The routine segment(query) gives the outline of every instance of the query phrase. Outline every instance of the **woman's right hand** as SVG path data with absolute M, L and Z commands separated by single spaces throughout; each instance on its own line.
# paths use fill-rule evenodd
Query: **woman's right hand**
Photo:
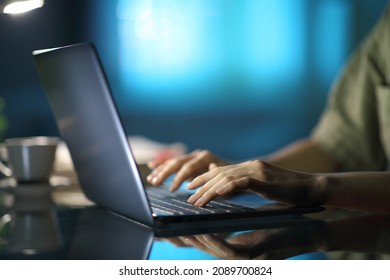
M 210 168 L 227 165 L 228 163 L 206 150 L 196 150 L 188 154 L 184 154 L 167 160 L 162 162 L 158 161 L 151 161 L 147 164 L 149 168 L 153 169 L 150 175 L 147 176 L 147 181 L 151 184 L 157 186 L 161 185 L 168 177 L 176 173 L 176 174 L 170 187 L 170 191 L 176 191 L 185 180 L 190 180 L 210 170 Z

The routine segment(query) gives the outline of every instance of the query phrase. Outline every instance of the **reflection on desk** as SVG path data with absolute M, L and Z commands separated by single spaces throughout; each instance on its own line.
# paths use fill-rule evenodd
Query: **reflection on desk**
M 275 221 L 272 226 L 241 229 L 225 231 L 210 232 L 199 234 L 181 236 L 173 233 L 169 236 L 160 237 L 150 229 L 109 211 L 87 203 L 85 206 L 72 204 L 68 205 L 54 203 L 52 198 L 67 192 L 42 184 L 32 184 L 0 189 L 0 259 L 7 259 L 284 259 L 288 258 L 313 259 L 344 259 L 348 258 L 371 259 L 390 259 L 390 215 L 332 211 L 327 217 L 292 217 L 290 223 L 285 219 L 279 223 Z M 338 213 L 343 213 L 342 218 Z
M 347 251 L 368 254 L 373 257 L 377 254 L 390 254 L 390 217 L 387 215 L 370 215 L 368 216 L 358 217 L 320 223 L 309 223 L 304 226 L 293 226 L 286 228 L 282 228 L 261 230 L 257 230 L 226 236 L 218 234 L 209 234 L 190 236 L 166 239 L 179 246 L 192 246 L 198 249 L 209 253 L 221 259 L 284 259 L 310 252 L 320 251 L 324 252 L 339 251 Z
M 3 257 L 4 254 L 11 256 L 31 256 L 60 250 L 63 246 L 63 242 L 55 206 L 51 198 L 52 187 L 44 184 L 35 184 L 33 185 L 21 185 L 11 189 L 1 195 L 0 239 L 0 253 Z

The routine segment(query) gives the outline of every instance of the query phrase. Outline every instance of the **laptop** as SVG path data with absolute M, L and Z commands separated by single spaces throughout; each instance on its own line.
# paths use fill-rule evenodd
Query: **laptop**
M 185 201 L 191 195 L 185 191 L 172 193 L 163 188 L 147 186 L 142 179 L 125 131 L 96 48 L 92 43 L 82 43 L 73 45 L 34 51 L 33 56 L 38 75 L 43 86 L 62 138 L 68 146 L 83 192 L 90 200 L 103 207 L 149 227 L 156 228 L 165 228 L 181 226 L 188 227 L 195 224 L 209 225 L 246 224 L 251 223 L 255 224 L 262 220 L 289 215 L 299 215 L 321 211 L 323 207 L 294 207 L 266 200 L 253 193 L 244 193 L 225 200 L 219 198 L 202 208 L 194 206 Z M 179 206 L 175 205 L 179 201 Z

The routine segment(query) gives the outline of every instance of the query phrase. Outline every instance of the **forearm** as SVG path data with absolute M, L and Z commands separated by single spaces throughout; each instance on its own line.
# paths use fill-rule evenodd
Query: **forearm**
M 333 221 L 327 223 L 327 230 L 325 230 L 325 237 L 322 243 L 321 249 L 325 251 L 333 251 L 344 250 L 368 253 L 390 253 L 390 245 L 388 241 L 390 234 L 390 219 L 389 215 L 375 214 L 375 215 L 355 217 Z
M 309 139 L 304 139 L 289 145 L 265 158 L 265 162 L 266 161 L 270 163 L 279 167 L 293 170 L 298 171 L 312 173 L 321 173 L 336 172 L 338 168 L 337 167 L 337 163 L 327 154 L 313 141 Z
M 324 206 L 325 205 L 359 210 L 390 213 L 390 172 L 351 172 L 347 173 L 336 173 L 319 175 L 319 189 L 322 194 Z

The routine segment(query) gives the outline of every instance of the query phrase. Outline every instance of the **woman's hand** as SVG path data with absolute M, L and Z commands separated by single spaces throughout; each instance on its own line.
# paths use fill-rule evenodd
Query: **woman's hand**
M 211 168 L 209 172 L 203 174 L 194 179 L 186 188 L 191 189 L 199 188 L 197 192 L 190 197 L 187 201 L 198 206 L 204 206 L 211 200 L 220 195 L 230 194 L 237 191 L 248 190 L 254 191 L 264 198 L 273 200 L 292 205 L 302 206 L 309 205 L 321 205 L 326 197 L 323 190 L 321 176 L 317 175 L 293 171 L 276 167 L 268 163 L 258 160 L 237 164 Z
M 170 191 L 174 191 L 178 189 L 181 184 L 186 180 L 191 180 L 197 176 L 202 174 L 208 171 L 211 163 L 217 166 L 222 166 L 228 163 L 219 158 L 210 152 L 206 150 L 197 150 L 191 153 L 182 155 L 163 162 L 153 161 L 148 163 L 149 168 L 153 169 L 152 173 L 147 177 L 147 181 L 153 185 L 157 186 L 162 184 L 169 176 L 176 173 L 176 174 L 170 187 Z

